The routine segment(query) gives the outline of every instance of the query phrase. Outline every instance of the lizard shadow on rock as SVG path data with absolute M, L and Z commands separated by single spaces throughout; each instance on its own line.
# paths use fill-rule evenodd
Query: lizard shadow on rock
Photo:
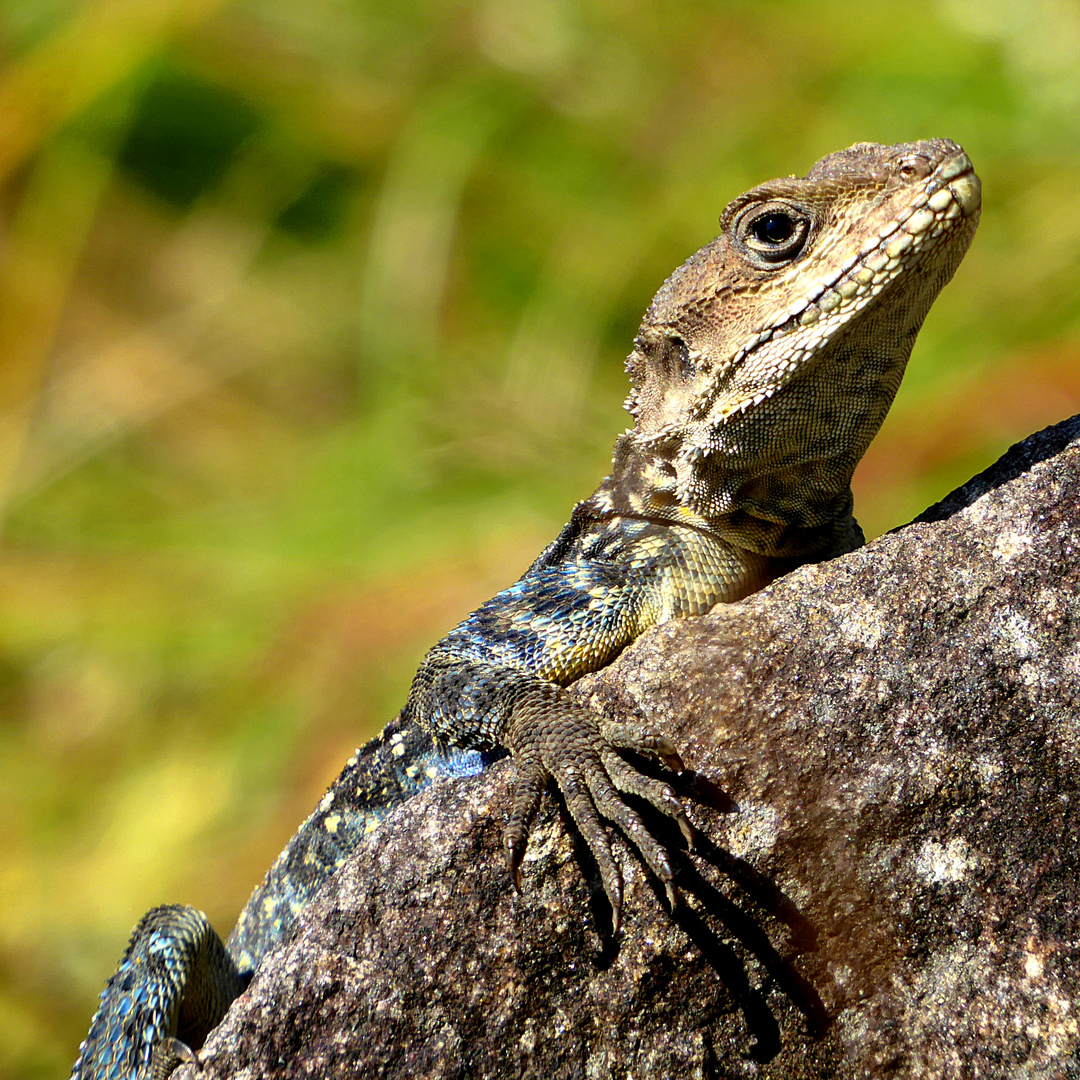
M 670 917 L 686 934 L 738 1004 L 754 1042 L 750 1052 L 755 1060 L 766 1064 L 781 1051 L 781 1027 L 763 992 L 752 983 L 744 960 L 713 926 L 717 923 L 762 965 L 772 980 L 805 1019 L 810 1039 L 823 1037 L 831 1021 L 823 1001 L 813 984 L 772 944 L 758 914 L 737 903 L 704 876 L 691 859 L 691 855 L 707 863 L 736 885 L 758 910 L 787 926 L 791 948 L 798 955 L 814 950 L 818 933 L 794 902 L 766 875 L 712 842 L 701 829 L 696 830 L 692 853 L 688 851 L 675 823 L 646 806 L 638 804 L 650 830 L 678 860 L 675 883 L 682 895 Z M 616 960 L 621 940 L 611 932 L 611 910 L 602 887 L 598 867 L 584 840 L 570 824 L 566 808 L 561 808 L 576 860 L 588 884 L 590 908 L 602 945 L 593 962 L 599 970 L 605 970 Z M 675 781 L 680 794 L 709 804 L 723 812 L 732 812 L 737 804 L 712 781 L 689 770 Z M 647 879 L 661 909 L 668 910 L 668 903 L 662 884 L 650 874 Z M 701 910 L 688 904 L 686 896 L 694 896 Z
M 816 1039 L 823 1035 L 831 1022 L 824 1002 L 809 979 L 799 971 L 792 959 L 784 956 L 773 944 L 759 917 L 738 904 L 704 876 L 685 856 L 676 881 L 683 893 L 695 896 L 708 914 L 715 917 L 755 956 L 791 1003 L 805 1018 L 809 1037 Z M 754 905 L 785 924 L 791 933 L 790 948 L 796 955 L 812 952 L 817 940 L 816 932 L 794 903 L 770 878 L 700 836 L 695 842 L 694 855 L 713 866 L 738 885 Z M 675 921 L 684 928 L 713 965 L 717 966 L 710 955 L 708 929 L 699 915 L 684 904 L 674 914 Z M 767 1060 L 779 1050 L 779 1034 L 775 1048 L 760 1060 Z M 718 969 L 732 991 L 738 994 L 738 988 Z M 759 1050 L 763 1055 L 767 1045 L 759 1034 Z

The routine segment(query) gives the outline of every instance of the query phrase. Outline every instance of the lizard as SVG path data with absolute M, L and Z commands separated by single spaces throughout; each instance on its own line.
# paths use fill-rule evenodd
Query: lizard
M 631 802 L 649 805 L 677 822 L 690 845 L 693 830 L 671 785 L 634 767 L 622 752 L 633 751 L 683 770 L 676 746 L 646 723 L 618 722 L 577 702 L 565 689 L 575 678 L 602 667 L 649 627 L 743 598 L 800 564 L 840 556 L 865 542 L 853 514 L 852 473 L 891 406 L 925 315 L 969 248 L 981 211 L 981 184 L 960 146 L 943 139 L 888 146 L 863 142 L 822 159 L 804 176 L 772 180 L 734 199 L 721 214 L 719 235 L 673 272 L 650 303 L 626 364 L 632 388 L 625 404 L 635 421 L 615 442 L 611 472 L 518 581 L 475 610 L 425 655 L 399 717 L 353 756 L 254 892 L 225 943 L 199 910 L 174 904 L 153 909 L 137 925 L 117 970 L 109 980 L 71 1076 L 82 1080 L 165 1078 L 181 1062 L 198 1060 L 195 1050 L 272 950 L 289 939 L 306 904 L 387 815 L 435 779 L 476 774 L 508 752 L 518 771 L 503 842 L 511 879 L 519 892 L 529 824 L 552 779 L 595 861 L 618 934 L 624 883 L 604 820 L 618 828 L 676 903 L 672 854 L 655 838 Z

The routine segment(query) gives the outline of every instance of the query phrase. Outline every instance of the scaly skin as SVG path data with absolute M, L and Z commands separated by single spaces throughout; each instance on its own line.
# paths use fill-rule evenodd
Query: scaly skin
M 476 773 L 496 754 L 512 753 L 519 777 L 504 841 L 512 874 L 518 884 L 528 825 L 552 777 L 598 864 L 617 930 L 622 904 L 622 878 L 602 819 L 619 826 L 674 900 L 672 862 L 623 795 L 633 793 L 690 829 L 672 788 L 635 770 L 618 751 L 632 749 L 682 768 L 669 739 L 643 726 L 615 723 L 579 705 L 563 688 L 577 677 L 601 667 L 650 626 L 744 597 L 798 564 L 841 554 L 861 544 L 863 535 L 852 515 L 851 475 L 892 402 L 922 320 L 969 245 L 980 213 L 980 184 L 959 146 L 939 140 L 890 147 L 862 143 L 820 161 L 806 177 L 774 180 L 732 201 L 721 218 L 721 234 L 674 272 L 651 303 L 627 364 L 634 388 L 626 404 L 636 423 L 615 445 L 612 472 L 519 581 L 476 610 L 429 652 L 417 673 L 401 717 L 353 758 L 254 892 L 225 946 L 198 911 L 174 907 L 153 909 L 137 927 L 119 970 L 109 983 L 72 1075 L 85 1079 L 165 1076 L 220 1019 L 270 949 L 288 939 L 301 909 L 388 812 L 438 777 Z

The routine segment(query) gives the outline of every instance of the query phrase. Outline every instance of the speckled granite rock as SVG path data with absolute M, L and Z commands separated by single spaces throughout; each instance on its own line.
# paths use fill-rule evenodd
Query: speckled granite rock
M 804 568 L 746 602 L 648 633 L 607 670 L 577 686 L 607 710 L 646 710 L 677 738 L 694 770 L 682 785 L 701 835 L 680 876 L 685 901 L 672 921 L 653 885 L 628 857 L 625 933 L 615 942 L 606 937 L 607 912 L 586 853 L 569 837 L 559 809 L 547 799 L 530 848 L 521 898 L 510 890 L 498 845 L 512 770 L 502 762 L 483 777 L 436 786 L 397 812 L 316 903 L 296 940 L 273 957 L 206 1046 L 204 1077 L 309 1076 L 473 1078 L 830 1077 L 1080 1077 L 1080 417 L 1030 439 L 915 523 L 831 564 Z

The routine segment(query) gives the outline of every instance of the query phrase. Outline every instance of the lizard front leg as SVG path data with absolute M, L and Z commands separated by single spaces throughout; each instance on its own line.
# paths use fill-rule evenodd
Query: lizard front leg
M 621 917 L 622 877 L 601 817 L 619 826 L 674 901 L 672 860 L 623 796 L 637 796 L 678 822 L 689 843 L 692 834 L 686 814 L 670 786 L 638 772 L 619 753 L 628 749 L 660 760 L 677 771 L 683 766 L 668 737 L 644 726 L 614 723 L 577 702 L 563 687 L 580 676 L 603 667 L 647 628 L 668 618 L 700 613 L 745 589 L 747 574 L 760 572 L 756 562 L 720 539 L 694 529 L 617 516 L 589 522 L 576 517 L 560 537 L 517 582 L 477 609 L 430 651 L 417 672 L 402 717 L 452 744 L 483 749 L 502 746 L 512 753 L 519 775 L 504 840 L 510 868 L 517 885 L 529 824 L 549 779 L 555 779 L 576 825 L 596 859 L 617 930 Z
M 676 902 L 672 859 L 623 796 L 631 793 L 677 821 L 689 844 L 693 832 L 681 803 L 670 786 L 636 771 L 618 752 L 624 748 L 658 759 L 679 772 L 683 766 L 669 738 L 648 728 L 613 722 L 582 706 L 564 688 L 524 670 L 474 660 L 447 650 L 433 650 L 418 672 L 404 716 L 469 745 L 501 745 L 511 752 L 517 769 L 517 783 L 503 842 L 515 887 L 521 890 L 520 866 L 526 847 L 528 829 L 549 779 L 554 779 L 577 827 L 595 859 L 612 912 L 612 931 L 619 932 L 623 898 L 622 874 L 601 818 L 616 824 L 664 886 L 672 905 Z

